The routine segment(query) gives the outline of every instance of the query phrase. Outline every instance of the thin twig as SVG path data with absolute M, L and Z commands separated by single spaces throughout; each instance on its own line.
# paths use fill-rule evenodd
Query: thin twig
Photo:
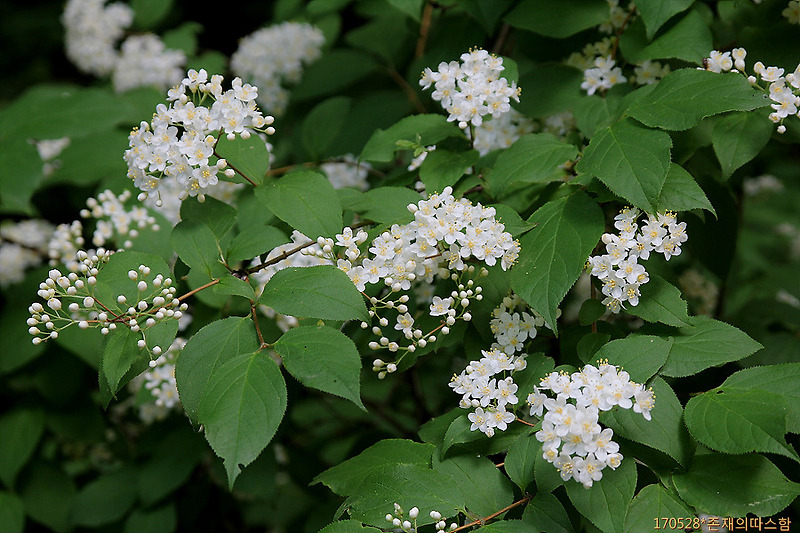
M 526 495 L 525 497 L 488 516 L 474 521 L 449 531 L 453 533 L 464 530 L 477 525 L 485 525 L 486 522 L 504 513 L 517 506 L 528 503 L 533 498 L 529 495 Z
M 220 282 L 220 279 L 215 279 L 177 298 L 180 302 L 200 291 L 217 284 Z
M 409 100 L 415 107 L 418 113 L 426 113 L 427 110 L 418 97 L 416 93 L 404 78 L 393 68 L 387 67 L 387 71 L 391 78 L 398 84 Z
M 227 162 L 227 166 L 229 167 L 244 178 L 248 182 L 255 187 L 257 184 L 242 172 L 239 170 L 229 162 Z M 213 152 L 216 157 L 221 158 L 223 158 L 215 151 Z
M 536 427 L 536 424 L 533 424 L 524 420 L 520 418 L 516 418 L 516 421 L 520 422 L 531 427 Z
M 283 252 L 278 256 L 254 267 L 248 268 L 244 272 L 249 275 L 257 272 L 267 267 L 275 264 L 308 247 L 316 243 L 316 241 L 311 241 L 300 245 L 290 250 Z
M 432 2 L 428 0 L 424 8 L 420 28 L 420 33 L 417 41 L 415 53 L 415 59 L 418 59 L 423 56 L 425 49 L 433 12 L 434 7 Z

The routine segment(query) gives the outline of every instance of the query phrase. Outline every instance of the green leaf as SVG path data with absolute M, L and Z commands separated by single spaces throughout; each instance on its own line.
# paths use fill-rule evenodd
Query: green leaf
M 240 296 L 249 300 L 254 301 L 257 299 L 253 288 L 248 282 L 233 275 L 229 275 L 218 279 L 219 283 L 214 286 L 212 290 L 218 294 Z
M 534 227 L 532 224 L 522 219 L 518 213 L 512 208 L 504 204 L 492 204 L 488 207 L 493 207 L 496 212 L 495 219 L 502 223 L 504 226 L 504 230 L 509 233 L 515 238 L 526 232 Z
M 187 21 L 174 28 L 163 32 L 162 39 L 166 47 L 170 49 L 181 50 L 189 56 L 193 56 L 197 53 L 198 43 L 198 34 L 203 31 L 203 27 L 200 23 L 192 21 Z M 201 62 L 199 58 L 190 58 L 190 65 L 187 65 L 188 68 L 194 68 L 198 70 L 206 65 L 205 62 Z M 219 72 L 216 70 L 207 68 L 207 72 Z M 201 56 L 202 57 L 208 58 L 208 51 Z
M 347 44 L 371 54 L 376 55 L 386 64 L 393 64 L 406 45 L 410 36 L 409 29 L 404 23 L 398 23 L 397 14 L 390 9 L 386 9 L 384 13 L 380 13 L 368 23 L 347 32 L 344 39 Z M 409 0 L 413 3 L 417 3 L 417 20 L 419 17 L 419 0 Z
M 41 524 L 58 533 L 65 533 L 72 530 L 70 514 L 76 494 L 75 486 L 71 478 L 60 469 L 46 462 L 34 462 L 20 485 L 19 493 L 22 498 L 26 515 L 34 521 Z
M 362 214 L 363 218 L 376 222 L 390 224 L 404 224 L 412 221 L 415 217 L 408 209 L 408 204 L 417 204 L 422 198 L 418 192 L 402 187 L 392 187 L 386 186 L 372 189 L 364 193 L 359 201 L 352 206 L 353 210 Z
M 543 183 L 560 180 L 563 171 L 559 171 L 559 166 L 576 157 L 579 150 L 573 145 L 562 142 L 549 133 L 538 133 L 521 136 L 514 144 L 499 155 L 495 165 L 488 178 L 489 183 L 495 195 L 501 196 L 511 184 L 516 182 L 535 183 Z
M 319 160 L 324 157 L 330 155 L 329 148 L 338 135 L 344 125 L 352 103 L 352 98 L 337 96 L 324 101 L 317 105 L 309 111 L 302 123 L 301 134 L 302 144 L 314 160 Z
M 175 375 L 182 406 L 192 420 L 197 421 L 202 397 L 209 381 L 223 363 L 238 356 L 250 354 L 258 350 L 260 345 L 251 318 L 230 317 L 207 324 L 191 337 L 183 349 L 176 363 Z
M 274 349 L 283 359 L 283 364 L 290 373 L 304 385 L 348 399 L 362 409 L 366 410 L 360 398 L 360 382 L 361 360 L 357 349 L 353 341 L 336 329 L 326 326 L 301 326 L 285 332 L 275 344 Z
M 645 25 L 640 22 L 635 22 L 626 29 L 620 40 L 620 49 L 627 60 L 632 63 L 638 63 L 646 60 L 663 59 L 679 59 L 693 63 L 700 64 L 713 48 L 713 40 L 711 31 L 702 16 L 696 11 L 691 11 L 676 24 L 651 42 L 645 31 Z
M 616 470 L 604 469 L 602 479 L 594 483 L 588 491 L 582 484 L 572 480 L 565 483 L 565 487 L 570 500 L 578 511 L 604 532 L 622 532 L 629 503 L 633 497 L 637 478 L 635 462 L 629 458 L 622 461 L 620 465 Z
M 645 383 L 663 366 L 668 357 L 673 343 L 671 339 L 654 336 L 635 334 L 623 339 L 614 340 L 601 347 L 595 354 L 595 359 L 606 360 L 611 364 L 620 366 L 629 373 L 633 380 L 640 383 Z
M 553 358 L 544 356 L 542 352 L 530 354 L 526 357 L 527 365 L 525 369 L 514 373 L 514 381 L 518 386 L 517 397 L 526 399 L 530 393 L 534 392 L 534 387 L 540 385 L 540 380 L 553 370 L 555 365 Z
M 184 221 L 191 221 L 206 224 L 217 239 L 222 240 L 235 223 L 237 216 L 237 209 L 226 203 L 206 195 L 205 201 L 200 202 L 195 198 L 190 197 L 186 199 L 181 203 L 180 212 L 180 218 Z
M 279 313 L 299 317 L 309 317 L 334 320 L 346 320 L 357 319 L 365 321 L 369 320 L 363 298 L 350 279 L 344 272 L 331 265 L 319 265 L 308 267 L 292 267 L 281 270 L 271 277 L 263 291 L 258 303 L 269 306 Z
M 524 88 L 519 104 L 514 107 L 523 114 L 531 118 L 544 118 L 554 114 L 573 109 L 579 102 L 585 98 L 585 93 L 580 87 L 583 80 L 583 71 L 561 63 L 546 63 L 533 67 L 520 77 L 519 86 Z M 547 83 L 540 83 L 542 79 L 547 79 Z M 520 7 L 527 5 L 529 3 L 521 3 Z
M 419 134 L 422 146 L 429 146 L 449 137 L 459 137 L 464 135 L 455 124 L 448 122 L 444 115 L 432 114 L 421 114 L 404 118 L 385 130 L 379 129 L 372 134 L 361 152 L 360 160 L 364 161 L 387 162 L 391 161 L 398 147 L 397 140 L 416 141 Z
M 655 2 L 640 2 L 641 5 L 636 6 L 647 29 L 647 38 L 651 39 L 658 29 L 673 16 L 678 13 L 687 9 L 695 0 L 663 0 Z
M 155 452 L 151 458 L 139 466 L 138 475 L 136 486 L 139 498 L 147 506 L 151 506 L 171 494 L 186 482 L 195 468 L 207 452 L 207 445 L 200 435 L 194 432 L 187 424 L 174 429 L 166 437 L 159 441 Z
M 624 120 L 602 130 L 593 137 L 576 169 L 596 176 L 612 191 L 646 212 L 653 214 L 656 210 L 656 204 L 663 188 L 670 165 L 671 138 L 664 132 L 644 128 L 629 120 Z
M 224 134 L 220 138 L 215 150 L 216 154 L 225 159 L 229 163 L 229 167 L 234 169 L 238 178 L 242 183 L 247 181 L 242 174 L 257 185 L 263 183 L 264 177 L 269 167 L 269 153 L 264 140 L 257 135 L 252 135 L 246 140 L 237 135 L 234 140 L 228 140 Z
M 102 268 L 96 277 L 97 281 L 94 290 L 94 299 L 101 302 L 112 311 L 118 314 L 125 313 L 132 303 L 142 300 L 144 296 L 156 293 L 160 293 L 161 289 L 152 286 L 151 281 L 160 273 L 164 278 L 171 277 L 171 271 L 164 260 L 157 255 L 128 250 L 115 252 Z M 132 281 L 127 274 L 131 270 L 138 271 L 139 265 L 147 265 L 151 270 L 150 275 L 144 278 L 140 275 L 137 281 Z M 148 289 L 143 293 L 138 290 L 138 281 L 143 279 L 148 283 Z M 120 294 L 126 297 L 126 302 L 122 304 L 118 303 L 117 298 Z
M 780 394 L 785 398 L 790 409 L 790 413 L 787 419 L 787 426 L 792 433 L 800 433 L 800 390 L 796 385 L 800 380 L 800 362 L 747 368 L 736 372 L 726 379 L 723 385 L 742 389 L 755 389 Z
M 136 501 L 136 475 L 134 469 L 124 469 L 119 471 L 101 476 L 84 486 L 77 495 L 72 512 L 72 520 L 77 525 L 89 527 L 95 527 L 111 523 L 120 519 Z
M 548 37 L 563 38 L 603 23 L 608 21 L 609 13 L 608 3 L 598 0 L 540 0 L 536 2 L 522 2 L 508 14 L 504 17 L 504 21 L 512 26 L 535 32 Z M 565 12 L 570 15 L 565 17 Z
M 43 163 L 35 147 L 21 137 L 5 138 L 0 134 L 0 192 L 2 196 L 0 200 L 0 211 L 7 213 L 17 213 L 32 214 L 30 200 L 43 178 L 42 167 Z
M 128 518 L 125 523 L 123 533 L 171 533 L 175 531 L 177 527 L 177 511 L 175 505 L 171 503 L 155 509 L 136 509 Z
M 466 443 L 485 438 L 481 432 L 471 430 L 471 424 L 466 413 L 453 420 L 449 425 L 445 433 L 441 447 L 441 455 L 444 455 L 453 445 L 457 444 Z
M 482 530 L 486 533 L 530 533 L 530 525 L 527 523 L 517 519 L 513 519 L 509 520 L 503 520 L 491 523 L 480 528 Z
M 25 514 L 22 500 L 17 496 L 11 493 L 5 492 L 0 492 L 0 533 L 23 533 L 25 524 Z
M 100 374 L 101 383 L 108 387 L 108 393 L 112 398 L 131 379 L 145 370 L 150 360 L 150 356 L 147 350 L 138 347 L 137 343 L 142 334 L 132 332 L 128 327 L 123 326 L 109 332 L 106 336 L 106 341 L 101 359 Z
M 301 83 L 294 88 L 291 95 L 294 101 L 316 98 L 327 95 L 340 93 L 345 88 L 368 76 L 379 67 L 371 56 L 361 51 L 338 48 L 326 53 L 319 59 L 306 68 Z
M 537 490 L 539 494 L 551 493 L 557 488 L 565 484 L 558 471 L 555 467 L 544 458 L 541 452 L 535 457 L 534 473 Z M 540 444 L 540 451 L 542 449 Z
M 266 253 L 281 245 L 291 242 L 283 232 L 272 226 L 249 227 L 233 239 L 227 251 L 226 257 L 229 262 L 236 262 L 249 260 Z
M 690 317 L 691 326 L 680 328 L 674 340 L 668 359 L 660 374 L 670 377 L 682 377 L 695 374 L 707 368 L 742 359 L 758 351 L 762 346 L 740 330 L 728 324 L 706 317 Z
M 7 487 L 12 488 L 18 473 L 29 460 L 33 454 L 44 430 L 44 417 L 42 411 L 26 409 L 16 409 L 3 415 L 0 419 L 0 434 L 13 437 L 0 440 L 0 478 Z
M 129 148 L 128 134 L 122 131 L 114 130 L 92 132 L 83 137 L 71 140 L 69 145 L 57 156 L 59 163 L 52 176 L 48 177 L 48 183 L 67 183 L 81 185 L 91 185 L 109 177 L 127 174 L 127 166 L 120 154 Z M 89 160 L 93 161 L 91 165 L 86 165 Z
M 134 12 L 134 22 L 137 27 L 144 29 L 155 29 L 158 24 L 162 21 L 169 12 L 173 4 L 173 0 L 132 0 L 131 7 Z
M 379 441 L 362 452 L 358 455 L 324 471 L 313 479 L 311 484 L 321 483 L 330 488 L 333 492 L 342 496 L 348 496 L 359 491 L 363 481 L 373 473 L 383 468 L 395 465 L 414 465 L 426 468 L 430 466 L 433 454 L 436 449 L 433 445 L 402 439 L 385 439 Z
M 311 239 L 315 239 L 319 236 L 330 237 L 342 231 L 342 210 L 336 192 L 328 179 L 321 174 L 311 171 L 301 171 L 281 178 L 256 188 L 255 193 L 258 199 L 264 204 L 279 218 Z
M 423 0 L 388 0 L 389 4 L 408 15 L 416 21 L 420 20 L 423 2 Z
M 720 163 L 724 176 L 728 177 L 738 168 L 755 158 L 771 138 L 775 125 L 765 117 L 765 113 L 737 112 L 724 117 L 717 121 L 712 132 L 712 143 L 714 151 Z
M 464 494 L 466 510 L 480 516 L 487 516 L 512 503 L 514 495 L 513 487 L 506 476 L 488 458 L 472 455 L 459 455 L 439 461 L 435 456 L 433 463 L 434 470 L 450 477 L 454 486 L 458 487 Z
M 648 282 L 640 286 L 641 297 L 637 306 L 630 305 L 626 308 L 630 313 L 649 322 L 658 322 L 677 327 L 689 325 L 689 319 L 687 302 L 682 299 L 680 290 L 662 278 L 656 275 L 651 275 Z
M 539 224 L 522 237 L 519 261 L 511 270 L 511 286 L 530 306 L 542 315 L 550 326 L 556 331 L 556 309 L 568 291 L 579 277 L 587 258 L 598 241 L 604 229 L 603 216 L 599 206 L 583 192 L 578 192 L 567 197 L 550 202 L 541 207 L 528 219 L 528 223 Z
M 729 111 L 748 111 L 767 106 L 769 102 L 763 94 L 749 84 L 744 76 L 738 73 L 722 74 L 691 68 L 674 71 L 662 79 L 647 97 L 635 102 L 628 111 L 628 115 L 649 126 L 670 130 L 684 130 L 695 126 L 705 117 Z
M 787 431 L 787 417 L 790 412 L 789 400 L 780 394 L 758 389 L 739 388 L 724 385 L 693 398 L 686 404 L 685 419 L 687 428 L 699 442 L 716 451 L 733 454 L 756 452 L 776 453 L 800 461 L 800 457 L 794 449 L 786 443 L 784 435 Z
M 691 175 L 683 167 L 671 162 L 661 193 L 657 202 L 659 212 L 666 211 L 684 211 L 694 209 L 706 209 L 716 217 L 716 212 L 702 189 Z
M 673 475 L 672 480 L 681 498 L 701 512 L 721 516 L 743 517 L 748 514 L 759 516 L 771 516 L 785 509 L 800 493 L 800 484 L 791 481 L 771 462 L 765 457 L 759 454 L 735 455 L 715 454 L 697 455 L 686 474 Z
M 635 442 L 638 442 L 665 453 L 684 466 L 688 463 L 691 454 L 690 439 L 683 422 L 683 409 L 679 400 L 669 385 L 662 378 L 655 378 L 650 385 L 656 396 L 655 404 L 651 412 L 652 420 L 646 420 L 640 413 L 636 413 L 629 409 L 615 409 L 602 414 L 603 423 L 613 429 L 615 433 Z
M 597 131 L 610 126 L 615 122 L 622 102 L 621 98 L 616 97 L 612 94 L 606 94 L 606 96 L 592 95 L 580 99 L 575 106 L 574 113 L 578 128 L 586 137 L 590 139 L 595 135 Z
M 382 530 L 367 526 L 364 526 L 360 521 L 354 520 L 341 520 L 332 523 L 320 530 L 318 533 L 378 533 Z
M 427 155 L 420 168 L 419 178 L 425 186 L 426 192 L 431 193 L 440 192 L 447 186 L 455 185 L 468 169 L 477 163 L 480 154 L 475 150 L 470 150 L 466 152 L 452 152 L 442 149 L 437 149 Z
M 567 513 L 560 501 L 553 494 L 545 492 L 538 492 L 534 498 L 526 506 L 522 516 L 522 521 L 535 529 L 535 531 L 545 531 L 549 533 L 575 533 Z
M 262 451 L 273 437 L 285 413 L 287 402 L 286 384 L 276 363 L 260 350 L 252 353 L 241 353 L 227 360 L 211 374 L 202 395 L 198 416 L 199 422 L 204 425 L 205 436 L 215 453 L 223 459 L 230 489 L 233 485 L 242 468 L 251 463 Z
M 675 495 L 659 484 L 652 484 L 643 488 L 631 502 L 628 511 L 624 531 L 634 533 L 652 530 L 655 522 L 663 518 L 669 520 L 670 518 L 683 519 L 694 516 L 694 511 L 690 508 Z
M 444 516 L 453 516 L 465 506 L 464 495 L 448 475 L 417 464 L 391 464 L 377 469 L 363 480 L 357 493 L 350 496 L 343 505 L 349 508 L 349 514 L 354 518 L 381 528 L 386 524 L 385 515 L 393 510 L 392 503 L 398 503 L 405 511 L 415 506 L 420 510 L 417 524 L 422 525 L 434 522 L 429 516 L 430 510 L 437 510 Z
M 536 457 L 542 454 L 542 445 L 528 432 L 520 435 L 512 444 L 507 453 L 505 460 L 504 468 L 510 479 L 523 491 L 534 479 L 534 468 Z
M 172 229 L 171 242 L 181 260 L 189 267 L 202 271 L 210 278 L 214 278 L 216 273 L 220 272 L 220 254 L 218 242 L 211 230 L 206 224 L 194 221 L 186 220 L 180 222 Z
M 607 312 L 606 306 L 599 300 L 590 298 L 584 301 L 580 308 L 578 317 L 579 319 L 579 323 L 583 326 L 588 326 L 597 321 Z

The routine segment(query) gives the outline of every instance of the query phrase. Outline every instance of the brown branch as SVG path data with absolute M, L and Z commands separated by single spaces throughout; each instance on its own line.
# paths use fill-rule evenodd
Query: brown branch
M 315 165 L 311 162 L 307 162 L 302 164 L 286 165 L 286 166 L 268 170 L 265 174 L 265 177 L 270 177 L 286 173 L 294 169 L 294 168 L 301 167 L 305 168 L 310 167 Z
M 492 54 L 500 54 L 503 47 L 508 36 L 510 30 L 510 26 L 508 23 L 504 23 L 501 29 L 497 39 L 492 49 Z
M 255 187 L 257 184 L 234 166 L 229 162 L 228 163 L 226 158 L 227 166 L 229 167 L 244 178 L 248 182 Z M 223 158 L 214 150 L 214 155 L 219 158 Z
M 424 8 L 420 28 L 420 33 L 416 44 L 415 59 L 421 58 L 424 53 L 431 22 L 434 7 L 432 2 L 428 0 Z
M 486 522 L 506 512 L 515 507 L 528 503 L 533 498 L 529 495 L 526 495 L 525 497 L 488 516 L 474 521 L 449 531 L 453 533 L 464 530 L 474 526 L 480 526 L 485 525 Z
M 243 271 L 249 275 L 257 272 L 267 267 L 275 264 L 308 247 L 316 243 L 316 241 L 309 241 L 309 242 L 298 246 L 282 253 L 278 256 L 254 267 L 249 268 Z
M 536 425 L 521 419 L 522 418 L 516 418 L 516 421 L 520 422 L 531 427 L 536 427 Z
M 217 284 L 220 282 L 220 279 L 215 279 L 177 298 L 179 302 L 195 294 L 200 291 Z
M 391 78 L 398 84 L 409 100 L 415 107 L 418 113 L 426 113 L 427 110 L 418 97 L 416 93 L 404 78 L 393 68 L 387 67 L 387 71 Z
M 261 350 L 262 349 L 268 346 L 265 341 L 259 326 L 255 304 L 255 303 L 251 301 L 251 311 L 254 324 L 256 330 L 260 345 Z

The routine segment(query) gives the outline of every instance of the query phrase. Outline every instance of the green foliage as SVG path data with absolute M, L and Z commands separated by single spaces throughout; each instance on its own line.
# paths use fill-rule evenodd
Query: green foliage
M 319 236 L 330 237 L 342 230 L 341 208 L 337 195 L 328 180 L 316 172 L 301 171 L 256 188 L 256 196 L 272 213 L 295 229 L 313 239 Z
M 510 147 L 498 156 L 495 166 L 490 176 L 489 182 L 495 194 L 501 196 L 509 186 L 516 182 L 531 183 L 557 181 L 562 178 L 561 173 L 557 172 L 559 166 L 570 160 L 574 159 L 578 152 L 576 146 L 559 141 L 552 134 L 542 133 L 523 136 Z

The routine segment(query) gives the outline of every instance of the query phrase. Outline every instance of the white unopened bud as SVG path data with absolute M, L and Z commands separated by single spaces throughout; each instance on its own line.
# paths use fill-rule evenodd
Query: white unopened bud
M 146 347 L 146 343 L 145 340 L 141 339 L 137 342 L 137 346 L 141 349 L 145 348 Z
M 412 507 L 414 508 L 410 509 L 408 514 L 409 518 L 414 519 L 418 518 L 419 510 L 417 507 Z

